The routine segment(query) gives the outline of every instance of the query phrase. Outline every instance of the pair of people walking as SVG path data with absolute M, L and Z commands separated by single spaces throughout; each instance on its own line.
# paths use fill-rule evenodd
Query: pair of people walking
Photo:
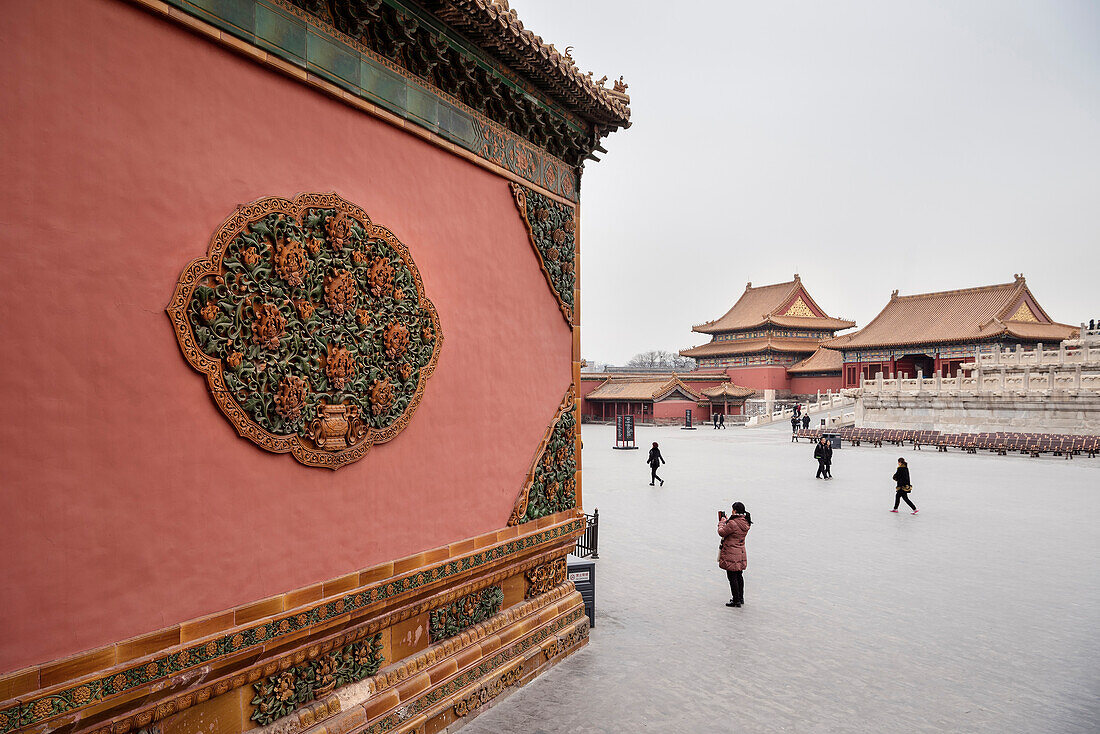
M 712 417 L 714 429 L 723 429 L 727 426 L 725 426 L 724 414 L 714 414 Z
M 651 469 L 651 479 L 650 486 L 654 486 L 656 480 L 663 486 L 664 482 L 657 474 L 657 471 L 661 464 L 666 463 L 661 453 L 657 442 L 653 442 L 648 456 L 647 463 Z
M 831 468 L 833 449 L 828 439 L 823 436 L 815 447 L 814 453 L 814 457 L 818 462 L 818 470 L 815 478 L 832 479 Z
M 797 415 L 792 417 L 791 421 L 792 429 L 792 442 L 797 442 L 797 436 L 800 425 L 803 430 L 808 429 L 810 422 L 809 414 L 803 414 L 800 419 Z
M 732 513 L 728 518 L 724 511 L 719 511 L 717 532 L 721 538 L 718 557 L 718 566 L 726 572 L 731 591 L 731 598 L 726 607 L 741 607 L 744 603 L 744 572 L 747 568 L 747 554 L 744 540 L 753 522 L 743 503 L 734 502 L 731 507 Z

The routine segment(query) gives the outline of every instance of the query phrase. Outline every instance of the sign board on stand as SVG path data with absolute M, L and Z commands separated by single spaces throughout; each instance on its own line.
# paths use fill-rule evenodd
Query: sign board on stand
M 635 442 L 634 417 L 632 414 L 618 415 L 616 421 L 616 442 L 613 448 L 618 449 L 636 449 L 638 448 Z
M 685 409 L 685 424 L 681 430 L 696 430 L 693 425 L 692 416 L 692 409 Z

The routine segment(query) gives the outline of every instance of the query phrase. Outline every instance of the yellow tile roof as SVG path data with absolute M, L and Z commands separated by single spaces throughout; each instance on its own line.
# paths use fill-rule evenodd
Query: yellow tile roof
M 695 390 L 687 385 L 677 377 L 639 375 L 627 377 L 610 377 L 601 385 L 585 396 L 586 400 L 607 400 L 642 401 L 659 400 L 678 389 L 692 399 L 699 400 L 702 396 Z
M 753 388 L 738 386 L 730 382 L 713 387 L 701 390 L 702 394 L 709 398 L 717 398 L 730 397 L 737 398 L 748 397 L 752 395 L 756 392 Z
M 712 342 L 692 348 L 683 350 L 679 352 L 682 356 L 693 357 L 704 357 L 734 355 L 768 350 L 789 353 L 801 353 L 810 354 L 818 348 L 818 341 L 811 339 L 779 338 L 755 338 Z
M 1004 336 L 1040 341 L 1049 340 L 1053 343 L 1076 335 L 1079 330 L 1075 327 L 1053 322 L 1031 294 L 1022 275 L 1017 275 L 1013 282 L 980 287 L 903 296 L 893 293 L 890 300 L 878 315 L 862 329 L 824 342 L 829 348 L 845 350 L 863 348 L 978 341 Z M 1039 322 L 1010 320 L 1025 302 L 1029 304 L 1028 310 Z
M 798 364 L 788 368 L 787 373 L 832 372 L 840 372 L 843 364 L 842 354 L 835 350 L 822 347 Z
M 693 327 L 693 332 L 712 333 L 751 328 L 768 324 L 788 327 L 820 329 L 834 331 L 853 327 L 855 322 L 826 316 L 817 316 L 814 312 L 826 314 L 808 294 L 797 273 L 792 281 L 756 287 L 749 283 L 744 292 L 732 308 L 719 318 Z

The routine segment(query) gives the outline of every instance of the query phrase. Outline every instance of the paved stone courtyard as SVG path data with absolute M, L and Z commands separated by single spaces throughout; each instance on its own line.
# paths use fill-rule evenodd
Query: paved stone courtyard
M 784 429 L 639 428 L 639 451 L 614 451 L 611 426 L 583 427 L 584 505 L 600 509 L 600 558 L 597 562 L 597 614 L 589 646 L 471 722 L 463 733 L 652 732 L 1100 732 L 1100 534 L 1100 460 L 938 453 L 933 449 L 847 447 L 835 453 L 833 481 L 815 480 L 811 445 L 792 445 Z M 717 564 L 716 512 L 738 499 L 746 503 L 755 523 L 748 537 L 745 608 L 725 608 L 729 587 Z M 909 459 L 919 515 L 892 514 L 894 461 L 901 454 Z M 645 447 L 658 440 L 667 459 L 665 487 L 649 487 Z

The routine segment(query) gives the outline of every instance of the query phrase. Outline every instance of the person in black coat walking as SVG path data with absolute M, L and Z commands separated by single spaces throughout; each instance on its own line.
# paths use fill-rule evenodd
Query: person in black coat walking
M 802 420 L 802 429 L 808 429 L 810 423 L 810 419 L 808 415 L 803 415 Z
M 799 423 L 799 420 L 797 416 L 793 416 L 791 420 L 792 432 L 792 442 L 797 442 L 797 435 Z
M 713 423 L 713 427 L 715 431 L 719 428 L 719 419 L 717 414 L 713 414 L 715 415 L 712 415 Z
M 912 490 L 910 476 L 905 458 L 898 458 L 898 467 L 893 477 L 896 483 L 896 491 L 894 508 L 890 512 L 897 513 L 900 502 L 903 500 L 912 510 L 911 514 L 917 514 L 918 510 L 908 497 L 908 493 Z
M 821 437 L 814 451 L 814 457 L 818 462 L 818 470 L 815 478 L 821 478 L 828 479 L 829 477 L 832 448 L 828 445 L 826 437 Z
M 657 475 L 657 471 L 661 464 L 666 463 L 659 449 L 657 442 L 653 442 L 652 447 L 649 452 L 647 462 L 651 469 L 651 479 L 650 486 L 654 486 L 654 480 L 659 481 L 662 487 L 665 482 Z
M 720 414 L 719 415 L 719 428 L 721 429 L 725 429 L 726 425 L 725 427 L 724 413 Z

